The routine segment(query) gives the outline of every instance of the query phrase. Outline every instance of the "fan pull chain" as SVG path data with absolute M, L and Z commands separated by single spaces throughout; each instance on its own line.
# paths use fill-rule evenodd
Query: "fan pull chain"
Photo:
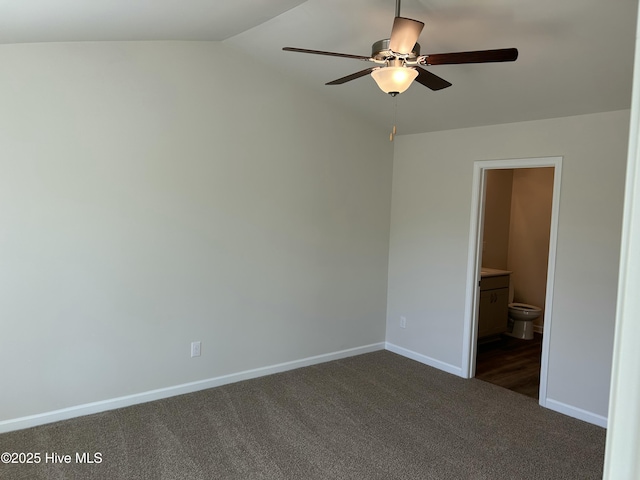
M 394 123 L 389 137 L 389 141 L 393 141 L 397 131 L 396 125 L 397 123 L 397 104 L 398 100 L 396 95 L 396 97 L 394 97 Z

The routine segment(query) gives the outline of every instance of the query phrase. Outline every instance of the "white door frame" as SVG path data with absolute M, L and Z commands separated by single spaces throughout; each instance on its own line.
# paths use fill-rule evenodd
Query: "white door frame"
M 482 256 L 482 244 L 484 216 L 486 170 L 549 167 L 554 167 L 554 180 L 547 274 L 541 363 L 539 404 L 544 407 L 546 403 L 549 345 L 551 328 L 554 285 L 561 177 L 562 157 L 543 157 L 535 158 L 476 161 L 474 165 L 468 257 L 462 363 L 462 377 L 471 378 L 475 376 L 478 313 L 479 307 L 479 287 Z

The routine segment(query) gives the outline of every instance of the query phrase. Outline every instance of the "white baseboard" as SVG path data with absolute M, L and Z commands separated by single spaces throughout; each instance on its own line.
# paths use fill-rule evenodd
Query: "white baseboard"
M 590 412 L 552 399 L 547 398 L 544 405 L 546 408 L 583 421 L 602 427 L 607 429 L 608 421 L 607 417 Z
M 427 365 L 464 378 L 463 375 L 462 368 L 438 360 L 402 347 L 386 342 L 385 345 L 386 350 L 387 350 Z
M 193 392 L 259 377 L 331 361 L 385 349 L 385 342 L 368 345 L 310 357 L 292 361 L 202 380 L 130 395 L 84 404 L 62 409 L 8 420 L 0 421 L 0 433 L 23 429 L 86 415 L 93 414 Z
M 608 421 L 606 417 L 551 399 L 547 398 L 543 406 L 559 413 L 599 426 L 606 428 Z M 390 351 L 419 362 L 444 371 L 464 378 L 462 372 L 461 368 L 432 358 L 387 342 L 384 347 Z
M 559 413 L 605 428 L 607 428 L 608 421 L 606 417 L 551 399 L 547 398 L 543 406 Z M 384 347 L 390 351 L 419 362 L 444 371 L 464 378 L 462 372 L 461 368 L 432 358 L 387 342 Z

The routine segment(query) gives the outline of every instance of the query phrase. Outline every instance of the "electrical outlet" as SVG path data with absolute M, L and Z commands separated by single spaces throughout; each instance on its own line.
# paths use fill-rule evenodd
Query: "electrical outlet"
M 402 328 L 406 328 L 406 321 L 407 321 L 406 317 L 402 316 L 400 318 L 400 327 Z
M 199 341 L 195 341 L 191 343 L 191 357 L 199 357 L 201 354 L 201 342 Z

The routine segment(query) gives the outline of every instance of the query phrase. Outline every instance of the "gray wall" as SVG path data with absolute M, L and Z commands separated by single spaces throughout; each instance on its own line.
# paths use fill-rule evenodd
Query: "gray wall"
M 607 413 L 615 311 L 625 168 L 629 122 L 629 110 L 598 114 L 430 133 L 399 137 L 395 146 L 390 248 L 387 329 L 387 343 L 419 355 L 453 372 L 462 371 L 463 333 L 473 165 L 476 160 L 563 156 L 563 164 L 553 310 L 549 359 L 548 398 L 557 408 L 590 415 L 596 420 L 605 418 Z M 399 327 L 399 316 L 407 317 L 407 328 Z
M 161 42 L 0 45 L 0 364 L 4 365 L 0 402 L 0 421 L 197 381 L 384 341 L 392 153 L 386 131 L 380 131 L 272 72 L 240 60 L 233 50 L 220 43 Z M 192 340 L 202 341 L 202 357 L 191 360 L 188 349 Z
M 391 222 L 389 227 L 392 150 L 386 134 L 263 67 L 257 85 L 253 66 L 241 62 L 227 46 L 217 43 L 119 43 L 6 45 L 0 46 L 0 299 L 0 361 L 6 366 L 0 399 L 0 421 L 173 386 L 385 341 L 385 297 L 388 293 L 386 341 L 459 370 L 461 366 L 472 166 L 475 160 L 563 155 L 564 160 L 548 395 L 559 404 L 606 416 L 611 355 L 629 111 L 397 137 L 395 144 Z M 202 340 L 202 358 L 189 359 L 189 342 Z M 398 329 L 399 315 L 407 316 L 407 329 Z

